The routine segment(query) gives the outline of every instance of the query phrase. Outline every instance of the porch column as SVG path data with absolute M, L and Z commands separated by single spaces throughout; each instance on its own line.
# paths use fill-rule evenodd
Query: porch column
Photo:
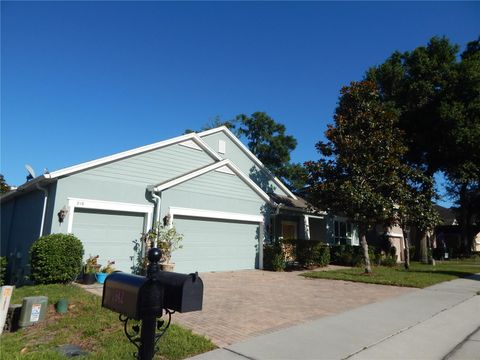
M 310 232 L 309 217 L 308 215 L 304 215 L 304 222 L 305 234 L 305 238 L 306 240 L 310 240 Z
M 259 223 L 259 238 L 258 242 L 259 246 L 258 251 L 259 256 L 258 263 L 259 269 L 263 269 L 263 253 L 264 235 L 264 223 L 262 222 L 263 223 Z

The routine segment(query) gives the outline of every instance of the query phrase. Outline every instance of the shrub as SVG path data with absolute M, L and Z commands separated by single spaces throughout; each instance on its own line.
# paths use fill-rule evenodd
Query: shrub
M 7 261 L 6 257 L 0 257 L 0 286 L 1 286 L 5 285 L 6 275 L 7 265 Z
M 363 250 L 361 246 L 347 245 L 332 245 L 331 248 L 331 263 L 333 264 L 347 266 L 363 266 L 364 262 Z M 376 261 L 376 250 L 373 246 L 369 246 L 369 257 L 372 262 Z
M 67 283 L 73 281 L 81 271 L 82 267 L 82 259 L 84 252 L 83 246 L 80 240 L 73 235 L 69 234 L 52 234 L 41 237 L 34 242 L 30 250 L 31 262 L 31 279 L 38 284 L 61 283 Z
M 294 244 L 296 261 L 298 261 L 301 265 L 306 267 L 317 266 L 327 266 L 330 261 L 330 251 L 328 246 L 323 243 L 319 241 L 307 240 L 290 240 L 291 243 Z
M 388 256 L 381 260 L 381 265 L 384 266 L 391 267 L 395 267 L 397 264 L 396 258 L 389 256 Z
M 285 260 L 283 251 L 281 245 L 277 243 L 272 244 L 268 244 L 264 245 L 263 253 L 264 269 L 274 271 L 283 271 L 285 268 Z

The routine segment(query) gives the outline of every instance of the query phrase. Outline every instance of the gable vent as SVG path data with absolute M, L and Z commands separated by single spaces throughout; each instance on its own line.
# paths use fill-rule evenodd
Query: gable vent
M 222 154 L 225 154 L 226 152 L 226 142 L 223 140 L 219 140 L 218 145 L 218 152 Z

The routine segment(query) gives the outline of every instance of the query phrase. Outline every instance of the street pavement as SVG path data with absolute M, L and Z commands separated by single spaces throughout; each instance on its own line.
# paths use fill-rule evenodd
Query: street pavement
M 453 280 L 415 291 L 393 298 L 359 307 L 339 314 L 307 322 L 268 334 L 262 335 L 193 357 L 192 360 L 200 360 L 289 359 L 353 359 L 357 360 L 392 359 L 417 359 L 480 360 L 480 298 L 477 294 L 480 289 L 480 273 L 469 278 Z

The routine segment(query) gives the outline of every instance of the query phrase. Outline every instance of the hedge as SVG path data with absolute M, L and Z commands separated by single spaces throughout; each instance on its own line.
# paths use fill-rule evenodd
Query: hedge
M 328 245 L 320 241 L 308 240 L 284 240 L 285 244 L 293 247 L 294 260 L 302 266 L 306 267 L 321 266 L 327 266 L 330 261 L 330 251 Z
M 42 237 L 35 241 L 30 249 L 31 263 L 31 280 L 38 284 L 63 283 L 67 283 L 72 281 L 77 277 L 81 270 L 84 251 L 81 241 L 73 235 L 69 234 L 51 234 Z
M 345 245 L 334 245 L 330 247 L 331 264 L 346 266 L 360 266 L 364 265 L 364 260 L 363 249 L 361 246 Z M 369 258 L 372 263 L 376 258 L 375 249 L 373 246 L 369 246 Z

